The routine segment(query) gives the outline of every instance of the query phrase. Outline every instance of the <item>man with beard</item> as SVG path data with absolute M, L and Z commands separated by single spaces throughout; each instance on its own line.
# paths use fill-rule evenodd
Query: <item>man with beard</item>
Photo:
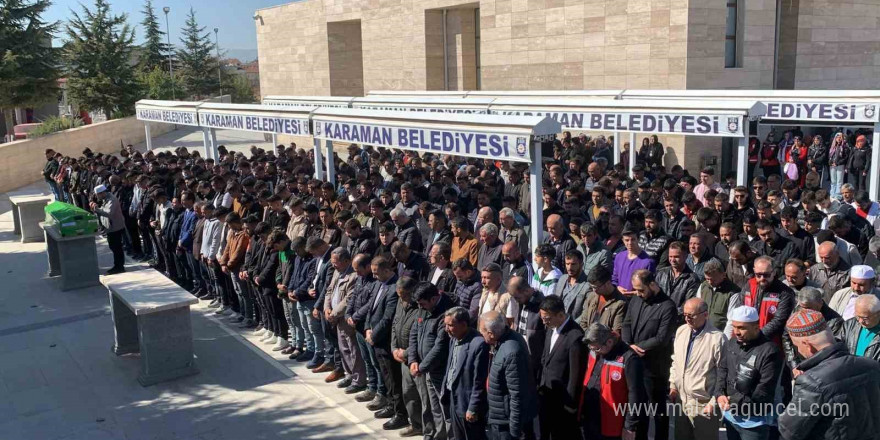
M 396 226 L 395 234 L 400 242 L 405 243 L 410 250 L 417 252 L 422 251 L 423 241 L 417 227 L 411 216 L 407 214 L 406 210 L 399 206 L 391 211 L 391 218 Z
M 719 239 L 714 248 L 713 255 L 726 267 L 730 260 L 728 247 L 736 238 L 736 227 L 733 223 L 725 222 L 719 228 Z
M 645 215 L 645 229 L 639 235 L 639 245 L 654 262 L 658 269 L 662 268 L 668 265 L 668 259 L 667 254 L 669 245 L 672 241 L 671 237 L 665 234 L 661 228 L 662 217 L 660 211 L 651 209 Z
M 746 288 L 742 291 L 743 304 L 756 309 L 759 319 L 758 323 L 761 330 L 768 338 L 777 342 L 781 342 L 781 337 L 786 322 L 794 307 L 794 294 L 792 290 L 777 278 L 774 268 L 774 260 L 768 256 L 760 256 L 754 260 L 754 277 L 749 280 Z
M 700 284 L 700 279 L 690 268 L 686 263 L 686 259 L 688 255 L 688 248 L 683 242 L 674 242 L 669 246 L 668 259 L 668 267 L 658 270 L 656 274 L 656 281 L 661 290 L 669 296 L 675 304 L 678 311 L 678 317 L 677 324 L 683 323 L 682 312 L 684 303 L 689 299 L 695 297 Z
M 798 252 L 793 242 L 787 238 L 781 237 L 777 234 L 773 225 L 767 221 L 759 220 L 756 225 L 762 244 L 755 246 L 756 254 L 770 257 L 773 262 L 773 268 L 778 275 L 783 272 L 785 262 L 798 256 Z
M 349 219 L 344 223 L 345 234 L 349 239 L 349 243 L 348 250 L 351 255 L 364 254 L 372 258 L 378 245 L 375 235 L 370 229 L 364 230 L 359 222 L 355 219 Z
M 482 225 L 479 232 L 480 236 L 480 242 L 477 261 L 477 269 L 481 270 L 487 265 L 491 263 L 502 264 L 502 243 L 498 238 L 498 227 L 492 223 L 487 223 Z
M 746 287 L 748 280 L 753 277 L 753 262 L 757 255 L 754 250 L 746 241 L 739 240 L 732 243 L 729 248 L 730 261 L 727 267 L 727 277 L 734 283 L 738 285 L 742 290 Z
M 815 264 L 815 247 L 813 237 L 802 228 L 798 221 L 798 210 L 790 206 L 783 209 L 780 214 L 781 227 L 778 232 L 780 236 L 791 240 L 794 244 L 798 252 L 798 258 L 802 259 L 808 267 Z
M 809 268 L 808 278 L 816 283 L 817 287 L 821 288 L 824 294 L 825 301 L 830 301 L 835 292 L 846 287 L 849 283 L 851 266 L 842 259 L 835 243 L 830 240 L 820 244 L 818 250 L 820 262 Z

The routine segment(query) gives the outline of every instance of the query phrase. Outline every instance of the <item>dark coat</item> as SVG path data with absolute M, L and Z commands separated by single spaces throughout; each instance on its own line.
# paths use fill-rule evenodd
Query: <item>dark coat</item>
M 355 283 L 354 287 L 348 302 L 348 306 L 346 309 L 346 318 L 352 318 L 355 322 L 355 326 L 357 331 L 363 334 L 365 330 L 364 327 L 366 314 L 369 310 L 370 301 L 372 298 L 371 294 L 373 290 L 373 285 L 375 280 L 371 274 L 367 276 L 359 276 Z
M 544 350 L 546 329 L 540 317 L 540 303 L 544 300 L 544 295 L 539 291 L 535 290 L 532 296 L 526 304 L 520 307 L 516 317 L 513 319 L 514 325 L 518 325 L 523 310 L 528 311 L 526 326 L 526 334 L 524 336 L 530 356 L 530 367 L 535 376 L 536 382 L 540 377 L 542 357 Z
M 327 252 L 320 259 L 325 259 L 322 267 L 317 271 L 318 260 L 316 257 L 316 276 L 317 276 L 315 284 L 316 298 L 315 308 L 320 311 L 323 311 L 324 303 L 324 296 L 332 278 L 334 269 L 330 261 L 330 255 L 333 248 L 328 248 Z
M 425 252 L 429 253 L 432 246 L 437 243 L 444 243 L 451 246 L 452 240 L 452 234 L 448 227 L 440 232 L 438 237 L 435 240 L 435 232 L 431 230 L 425 239 L 426 243 L 425 248 Z
M 448 296 L 452 299 L 457 281 L 451 269 L 447 267 L 448 268 L 442 270 L 436 283 L 433 283 L 442 294 Z M 436 268 L 432 268 L 429 273 L 427 281 L 431 281 Z
M 471 327 L 460 342 L 450 339 L 448 347 L 448 357 L 446 362 L 449 366 L 444 377 L 440 391 L 440 397 L 444 407 L 453 409 L 459 417 L 464 418 L 468 410 L 483 420 L 488 408 L 486 385 L 489 368 L 489 348 L 480 334 Z M 457 344 L 461 345 L 455 367 L 452 364 L 453 350 Z M 448 390 L 446 385 L 449 379 L 449 375 L 453 370 L 452 391 Z
M 537 395 L 533 377 L 529 370 L 529 356 L 525 341 L 522 336 L 508 329 L 499 339 L 494 349 L 494 354 L 489 369 L 488 392 L 489 409 L 487 417 L 488 424 L 508 427 L 510 435 L 514 438 L 518 438 L 522 435 L 525 424 L 532 421 L 537 414 Z
M 792 369 L 797 368 L 799 364 L 804 360 L 793 343 L 787 331 L 782 334 L 783 350 L 788 366 Z M 835 335 L 839 334 L 844 322 L 840 315 L 824 303 L 820 311 L 827 324 L 827 328 Z M 795 309 L 794 313 L 798 312 Z
M 673 346 L 672 342 L 677 328 L 677 313 L 676 306 L 664 292 L 659 292 L 647 300 L 637 296 L 632 297 L 627 308 L 622 331 L 622 340 L 628 345 L 634 344 L 647 351 L 644 356 L 645 372 L 647 376 L 662 378 L 669 376 Z
M 439 301 L 431 311 L 419 310 L 416 322 L 412 327 L 409 335 L 408 362 L 415 362 L 419 364 L 419 371 L 423 373 L 430 373 L 437 379 L 441 378 L 446 368 L 447 351 L 449 347 L 449 336 L 445 329 L 442 315 L 453 306 L 452 300 L 442 294 Z
M 369 310 L 366 317 L 365 330 L 371 330 L 373 346 L 376 351 L 381 353 L 390 354 L 391 331 L 394 317 L 399 299 L 395 287 L 397 280 L 397 276 L 392 276 L 388 281 L 382 282 L 377 280 L 374 284 L 370 303 L 368 304 Z M 377 299 L 377 295 L 382 297 Z
M 581 389 L 586 368 L 586 350 L 582 341 L 584 333 L 573 318 L 569 318 L 561 328 L 555 344 L 551 349 L 552 330 L 546 332 L 541 363 L 541 369 L 538 392 L 545 401 L 554 406 L 556 410 L 563 410 L 573 415 L 577 412 Z
M 722 396 L 727 396 L 731 405 L 739 407 L 738 414 L 744 414 L 750 410 L 743 405 L 751 405 L 751 410 L 748 414 L 761 414 L 761 404 L 768 404 L 774 401 L 775 391 L 784 363 L 783 355 L 778 345 L 766 337 L 763 333 L 759 333 L 758 337 L 754 340 L 743 343 L 732 340 L 724 344 L 719 361 L 714 392 L 716 398 Z
M 408 362 L 408 358 L 407 354 L 409 345 L 409 336 L 412 328 L 418 318 L 420 310 L 414 300 L 407 303 L 398 300 L 397 308 L 395 314 L 392 325 L 391 348 L 392 352 L 398 349 L 404 349 L 404 359 Z
M 875 361 L 850 355 L 843 343 L 837 343 L 821 350 L 808 359 L 800 363 L 798 367 L 803 373 L 795 379 L 792 401 L 790 409 L 800 408 L 800 412 L 796 414 L 783 413 L 779 419 L 779 430 L 782 437 L 789 440 L 812 439 L 841 440 L 866 439 L 877 439 L 880 433 L 880 365 Z M 847 409 L 845 414 L 809 414 L 809 408 L 825 404 L 836 404 Z
M 678 312 L 679 317 L 683 315 L 683 305 L 689 299 L 696 297 L 701 281 L 691 268 L 686 266 L 682 269 L 682 273 L 676 278 L 673 273 L 672 267 L 668 267 L 658 270 L 656 274 L 656 281 L 661 290 L 666 293 L 675 304 Z M 684 323 L 680 319 L 678 323 Z
M 423 250 L 423 243 L 421 235 L 414 221 L 410 221 L 403 226 L 397 228 L 397 238 L 406 244 L 411 251 L 420 252 Z
M 471 280 L 461 281 L 457 281 L 452 297 L 455 304 L 468 310 L 471 317 L 471 324 L 475 326 L 479 313 L 479 306 L 482 289 L 482 285 L 479 276 L 475 274 Z

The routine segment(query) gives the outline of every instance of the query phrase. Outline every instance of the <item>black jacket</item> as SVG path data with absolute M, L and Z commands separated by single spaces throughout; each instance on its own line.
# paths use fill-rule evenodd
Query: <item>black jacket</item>
M 647 351 L 643 358 L 646 369 L 645 374 L 652 377 L 668 378 L 671 365 L 671 358 L 673 350 L 673 340 L 677 326 L 678 315 L 675 304 L 662 290 L 647 300 L 637 296 L 631 298 L 627 309 L 622 331 L 622 340 L 628 345 L 634 344 Z
M 417 281 L 426 281 L 428 276 L 430 273 L 430 266 L 424 254 L 415 251 L 411 251 L 407 261 L 398 264 L 398 278 L 409 277 L 414 279 Z
M 352 256 L 353 257 L 359 254 L 365 254 L 372 258 L 374 256 L 378 243 L 376 236 L 371 229 L 362 229 L 361 235 L 357 238 L 349 241 L 347 248 Z
M 355 322 L 356 330 L 362 334 L 364 333 L 365 318 L 368 312 L 375 279 L 370 273 L 368 276 L 358 276 L 348 302 L 348 306 L 346 309 L 346 318 L 352 318 Z
M 448 268 L 442 270 L 435 284 L 433 283 L 441 293 L 453 299 L 455 288 L 457 281 L 451 269 L 447 267 Z M 433 278 L 436 268 L 430 268 L 427 278 L 427 281 L 431 282 Z
M 664 268 L 657 271 L 655 279 L 662 291 L 665 292 L 676 305 L 678 315 L 683 317 L 683 305 L 687 300 L 695 297 L 699 288 L 701 282 L 698 276 L 686 265 L 678 277 L 675 277 L 671 267 Z M 683 319 L 679 319 L 678 324 L 683 323 Z
M 391 345 L 392 352 L 397 349 L 404 349 L 404 359 L 408 365 L 408 358 L 409 336 L 412 328 L 419 316 L 420 309 L 414 300 L 406 304 L 398 299 L 398 303 L 392 324 Z
M 544 349 L 546 329 L 540 317 L 540 303 L 544 300 L 544 295 L 539 291 L 535 290 L 532 296 L 526 304 L 521 306 L 517 314 L 514 318 L 514 324 L 519 332 L 518 327 L 523 310 L 527 311 L 525 334 L 520 333 L 525 339 L 530 356 L 530 367 L 535 376 L 536 382 L 540 379 L 542 357 Z
M 441 402 L 445 408 L 454 410 L 459 417 L 464 418 L 468 410 L 483 420 L 488 408 L 486 385 L 489 367 L 489 348 L 480 334 L 471 327 L 460 342 L 453 339 L 449 340 L 447 363 L 449 367 L 446 371 L 440 391 Z M 460 345 L 458 357 L 453 367 L 452 363 L 455 345 Z M 448 390 L 446 385 L 452 373 L 452 391 Z
M 533 376 L 529 370 L 529 356 L 525 341 L 518 333 L 508 329 L 499 339 L 493 350 L 494 354 L 489 367 L 488 392 L 489 409 L 487 417 L 488 424 L 508 427 L 510 436 L 514 438 L 520 438 L 525 424 L 532 421 L 537 414 L 537 396 Z
M 651 237 L 646 230 L 640 233 L 638 239 L 640 248 L 644 250 L 647 255 L 653 260 L 658 268 L 661 268 L 668 265 L 668 248 L 671 242 L 673 241 L 671 237 L 662 233 L 652 236 Z
M 774 268 L 777 274 L 784 274 L 784 266 L 787 261 L 792 258 L 800 258 L 800 253 L 792 240 L 782 236 L 777 233 L 776 239 L 771 246 L 762 242 L 753 247 L 758 255 L 765 255 L 771 257 L 774 262 Z
M 775 391 L 784 363 L 783 355 L 779 347 L 761 332 L 756 339 L 745 343 L 740 343 L 734 339 L 723 345 L 718 367 L 714 392 L 716 397 L 727 396 L 732 407 L 739 407 L 737 414 L 764 414 L 761 404 L 769 404 L 774 402 Z M 746 409 L 744 405 L 752 405 Z
M 332 250 L 331 246 L 321 258 L 316 258 L 316 280 L 315 284 L 316 298 L 315 309 L 322 311 L 324 310 L 324 296 L 332 278 L 334 269 L 330 261 L 330 257 Z M 320 260 L 324 259 L 323 265 L 318 270 L 317 266 L 321 264 Z
M 449 344 L 449 336 L 445 329 L 443 315 L 447 310 L 453 307 L 452 301 L 446 295 L 440 295 L 440 300 L 431 311 L 420 310 L 417 315 L 417 319 L 410 331 L 407 358 L 409 363 L 417 362 L 419 366 L 419 371 L 423 373 L 429 373 L 433 375 L 435 380 L 441 379 L 445 370 Z
M 782 334 L 783 349 L 788 366 L 792 369 L 797 368 L 799 363 L 804 360 L 793 343 L 787 331 Z M 842 327 L 844 321 L 840 315 L 824 303 L 820 312 L 823 316 L 831 333 L 837 335 Z M 793 313 L 797 313 L 796 309 Z
M 373 285 L 373 291 L 371 294 L 371 299 L 368 305 L 369 309 L 366 318 L 365 330 L 371 330 L 374 349 L 381 353 L 390 354 L 391 331 L 394 317 L 397 308 L 398 298 L 395 287 L 397 280 L 397 276 L 393 276 L 385 282 L 377 280 Z M 381 298 L 376 297 L 381 294 Z
M 563 410 L 574 416 L 577 411 L 586 365 L 586 349 L 582 340 L 585 335 L 573 318 L 569 318 L 560 329 L 560 333 L 551 350 L 551 340 L 555 330 L 546 332 L 542 356 L 538 392 L 546 404 L 554 406 L 552 411 Z
M 429 232 L 425 238 L 425 253 L 429 253 L 433 245 L 437 243 L 444 243 L 451 246 L 452 240 L 452 234 L 448 227 L 439 232 L 439 236 L 435 239 L 435 234 L 436 234 L 433 230 Z
M 787 412 L 779 417 L 779 430 L 782 438 L 789 440 L 812 439 L 841 440 L 874 439 L 880 438 L 880 365 L 875 361 L 850 355 L 843 344 L 837 343 L 821 350 L 808 359 L 800 363 L 798 367 L 803 373 L 795 379 L 792 399 Z M 834 403 L 830 410 L 837 410 L 838 414 L 809 414 L 811 406 Z M 846 407 L 846 413 L 839 412 Z
M 423 243 L 421 235 L 414 221 L 411 220 L 403 226 L 397 228 L 397 238 L 406 244 L 411 251 L 416 252 L 421 252 L 423 249 Z

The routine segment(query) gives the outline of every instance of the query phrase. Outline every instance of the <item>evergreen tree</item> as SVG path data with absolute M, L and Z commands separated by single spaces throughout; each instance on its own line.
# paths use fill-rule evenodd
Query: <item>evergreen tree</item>
M 68 71 L 68 88 L 71 99 L 84 109 L 90 111 L 101 110 L 109 120 L 117 112 L 124 114 L 133 113 L 134 103 L 141 95 L 141 88 L 136 79 L 132 58 L 134 33 L 127 23 L 127 15 L 110 15 L 109 4 L 104 0 L 95 0 L 94 9 L 90 10 L 83 5 L 82 16 L 71 10 L 72 17 L 67 26 L 68 42 L 64 45 Z
M 205 27 L 199 27 L 193 10 L 191 7 L 185 26 L 182 30 L 183 36 L 181 40 L 183 46 L 177 53 L 177 59 L 180 66 L 182 87 L 195 99 L 201 99 L 219 93 L 217 70 L 219 62 L 213 53 L 215 47 L 210 37 L 210 33 L 205 33 Z
M 5 116 L 7 133 L 11 133 L 13 128 L 13 110 L 17 107 L 34 107 L 57 99 L 60 57 L 57 49 L 52 48 L 51 43 L 58 24 L 44 22 L 40 17 L 52 3 L 48 0 L 0 0 L 0 108 Z
M 157 67 L 168 70 L 168 54 L 170 50 L 169 46 L 165 41 L 165 32 L 162 31 L 157 17 L 154 11 L 151 0 L 146 0 L 142 13 L 144 17 L 141 23 L 144 30 L 144 43 L 142 47 L 143 52 L 140 61 L 140 66 L 143 72 L 149 74 Z

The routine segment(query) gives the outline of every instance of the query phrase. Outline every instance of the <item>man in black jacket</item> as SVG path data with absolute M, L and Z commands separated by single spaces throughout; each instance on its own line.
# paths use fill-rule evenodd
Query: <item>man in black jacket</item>
M 453 307 L 445 312 L 443 317 L 445 330 L 450 337 L 447 362 L 448 368 L 442 381 L 441 402 L 450 417 L 450 434 L 454 440 L 482 440 L 486 438 L 486 420 L 487 406 L 486 383 L 489 367 L 489 348 L 482 336 L 470 326 L 470 316 L 468 310 L 461 307 Z
M 454 305 L 447 295 L 441 295 L 436 287 L 429 283 L 421 283 L 415 291 L 414 298 L 421 310 L 410 332 L 407 358 L 412 376 L 416 377 L 424 375 L 427 388 L 427 395 L 421 395 L 422 405 L 430 407 L 433 418 L 434 431 L 432 438 L 436 440 L 445 440 L 448 432 L 440 400 L 440 391 L 443 385 L 443 377 L 446 371 L 446 364 L 449 346 L 449 336 L 444 329 L 443 314 Z
M 835 341 L 821 313 L 813 310 L 803 309 L 790 318 L 786 328 L 799 354 L 806 359 L 797 366 L 800 373 L 795 380 L 793 398 L 788 410 L 779 418 L 779 431 L 783 438 L 792 440 L 809 439 L 848 440 L 860 433 L 866 438 L 878 438 L 880 410 L 876 403 L 880 397 L 880 364 L 873 360 L 857 357 L 848 353 L 845 344 Z M 813 412 L 808 408 L 820 408 L 829 412 L 821 411 Z
M 647 391 L 649 402 L 657 405 L 658 412 L 654 415 L 655 427 L 655 439 L 664 440 L 668 439 L 669 419 L 665 405 L 668 388 L 673 346 L 672 342 L 678 322 L 676 306 L 668 296 L 661 290 L 650 271 L 642 269 L 635 272 L 632 277 L 633 289 L 637 294 L 630 299 L 622 331 L 622 339 L 639 356 L 643 359 L 645 364 L 644 385 Z M 647 439 L 647 430 L 637 432 L 639 439 Z
M 683 314 L 683 306 L 686 301 L 696 296 L 700 283 L 700 279 L 686 263 L 688 252 L 688 248 L 686 244 L 682 242 L 676 241 L 669 246 L 668 253 L 668 266 L 656 272 L 656 281 L 661 290 L 674 302 L 677 308 L 678 319 L 677 324 L 684 323 Z
M 397 277 L 391 261 L 383 256 L 376 256 L 371 263 L 371 269 L 376 279 L 367 314 L 365 320 L 366 340 L 374 349 L 383 379 L 388 392 L 388 406 L 379 410 L 373 415 L 377 418 L 392 418 L 388 423 L 401 427 L 407 424 L 407 415 L 402 396 L 402 385 L 401 370 L 393 358 L 391 350 L 391 341 L 393 320 L 399 299 L 395 292 Z
M 542 355 L 541 370 L 538 386 L 539 416 L 541 439 L 563 440 L 575 438 L 579 435 L 577 424 L 577 414 L 586 361 L 582 340 L 583 332 L 575 321 L 566 314 L 562 300 L 555 295 L 544 299 L 540 305 L 541 320 L 550 331 L 546 334 Z
M 378 245 L 378 241 L 374 232 L 368 229 L 364 230 L 357 219 L 350 219 L 345 222 L 344 229 L 345 233 L 349 240 L 348 250 L 353 255 L 364 254 L 372 258 Z
M 728 438 L 767 439 L 772 427 L 767 417 L 766 405 L 773 403 L 784 362 L 783 355 L 779 347 L 762 332 L 759 325 L 759 314 L 755 308 L 748 306 L 740 306 L 733 310 L 730 315 L 735 339 L 724 345 L 718 367 L 714 392 L 719 408 L 726 413 L 723 416 Z
M 325 363 L 311 371 L 316 373 L 331 372 L 325 379 L 328 383 L 344 378 L 341 355 L 338 349 L 338 338 L 335 327 L 324 319 L 324 296 L 333 274 L 333 268 L 330 260 L 333 247 L 322 239 L 317 237 L 310 237 L 307 243 L 307 249 L 316 259 L 316 274 L 308 292 L 310 296 L 316 298 L 312 313 L 313 317 L 321 322 L 324 338 L 324 357 Z
M 753 246 L 758 255 L 766 255 L 773 259 L 774 264 L 773 266 L 777 274 L 782 274 L 784 271 L 784 265 L 790 258 L 799 258 L 799 253 L 794 243 L 789 239 L 781 236 L 777 233 L 773 224 L 765 220 L 759 220 L 756 224 L 757 229 L 761 242 Z
M 529 359 L 528 350 L 522 336 L 510 329 L 503 314 L 496 311 L 489 311 L 480 316 L 481 333 L 494 354 L 489 368 L 488 391 L 489 412 L 487 416 L 489 440 L 497 440 L 534 439 L 533 420 L 537 414 L 537 395 L 533 376 L 529 370 Z
M 513 325 L 513 330 L 522 335 L 526 342 L 530 357 L 530 368 L 535 377 L 536 381 L 540 378 L 541 366 L 541 361 L 545 343 L 545 327 L 539 313 L 541 304 L 544 299 L 544 295 L 530 286 L 527 277 L 512 277 L 507 286 L 507 293 L 511 295 L 512 302 L 516 302 L 518 313 L 514 314 Z
M 426 244 L 425 249 L 430 250 L 434 244 L 441 243 L 445 243 L 451 246 L 452 240 L 452 234 L 448 224 L 448 220 L 441 210 L 435 210 L 428 215 L 428 225 L 430 228 L 430 232 L 427 237 L 423 237 Z

